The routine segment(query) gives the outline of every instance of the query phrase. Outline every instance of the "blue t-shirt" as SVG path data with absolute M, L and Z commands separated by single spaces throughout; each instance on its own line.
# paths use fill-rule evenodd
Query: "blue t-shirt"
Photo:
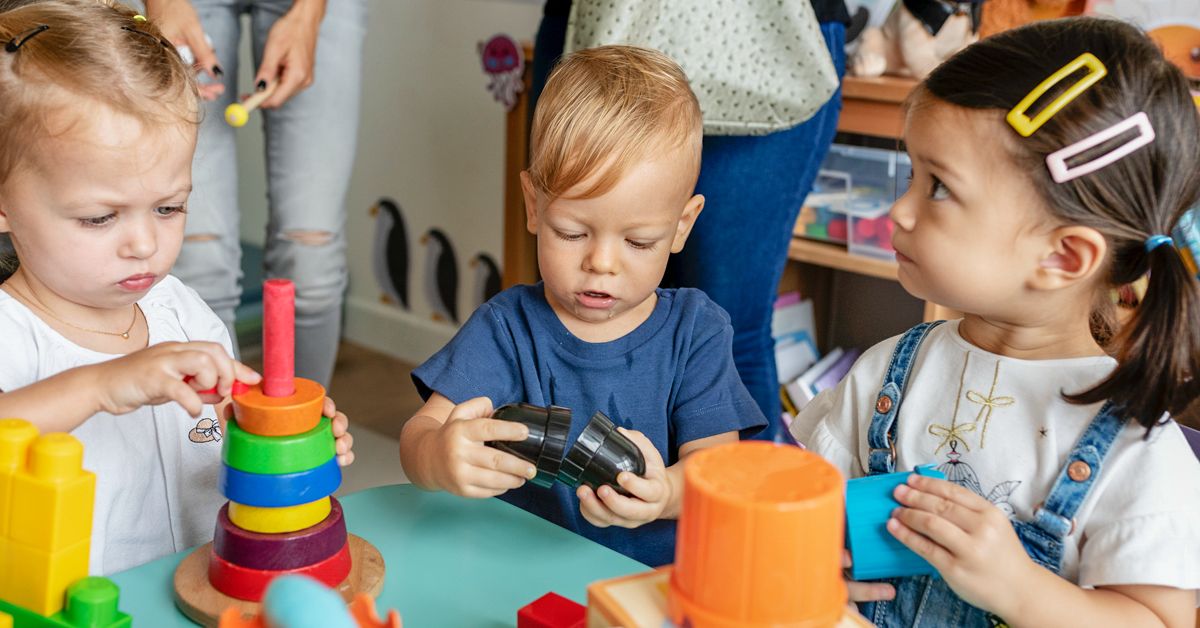
M 572 410 L 572 423 L 568 446 L 574 442 L 595 410 L 603 412 L 618 425 L 644 433 L 655 446 L 668 466 L 676 462 L 681 444 L 730 431 L 754 432 L 767 422 L 739 378 L 732 357 L 732 328 L 727 313 L 697 289 L 657 290 L 658 301 L 649 319 L 624 337 L 605 343 L 588 343 L 572 335 L 549 306 L 540 284 L 516 286 L 504 291 L 476 310 L 450 343 L 413 372 L 412 377 L 421 396 L 427 399 L 435 390 L 456 404 L 483 395 L 497 405 L 525 402 L 541 406 L 557 405 Z M 528 483 L 500 498 L 653 567 L 674 561 L 675 521 L 659 520 L 631 530 L 618 527 L 598 528 L 588 523 L 579 512 L 579 502 L 573 490 L 558 482 L 549 490 Z

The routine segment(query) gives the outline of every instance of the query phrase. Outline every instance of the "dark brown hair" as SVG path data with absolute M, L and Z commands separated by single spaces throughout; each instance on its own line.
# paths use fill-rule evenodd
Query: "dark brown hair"
M 1108 74 L 1064 107 L 1029 137 L 1021 137 L 1005 123 L 1007 153 L 1023 170 L 1029 172 L 1054 221 L 1092 227 L 1105 237 L 1109 250 L 1105 268 L 1105 289 L 1130 283 L 1149 272 L 1148 290 L 1131 319 L 1117 332 L 1110 347 L 1119 364 L 1109 376 L 1090 390 L 1063 394 L 1069 402 L 1087 404 L 1111 400 L 1125 415 L 1148 429 L 1160 423 L 1164 413 L 1181 414 L 1200 391 L 1200 286 L 1173 246 L 1160 246 L 1147 253 L 1145 240 L 1153 235 L 1170 233 L 1185 211 L 1200 198 L 1200 119 L 1183 75 L 1140 30 L 1123 22 L 1096 18 L 1072 18 L 1036 23 L 987 38 L 968 47 L 935 69 L 922 86 L 933 97 L 964 108 L 1010 110 L 1043 80 L 1087 51 L 1098 57 Z M 1099 170 L 1060 184 L 1052 181 L 1045 163 L 1048 154 L 1107 128 L 1139 112 L 1146 113 L 1157 135 L 1154 142 Z M 1060 82 L 1028 110 L 1031 116 L 1077 81 L 1084 69 Z M 1079 157 L 1087 161 L 1130 139 L 1124 134 Z

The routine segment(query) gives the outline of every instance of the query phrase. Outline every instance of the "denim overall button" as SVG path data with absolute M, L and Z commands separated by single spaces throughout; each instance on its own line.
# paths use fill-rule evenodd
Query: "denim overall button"
M 875 408 L 878 413 L 883 414 L 887 414 L 891 409 L 893 404 L 891 398 L 885 395 L 881 395 L 877 400 Z
M 1070 479 L 1076 482 L 1083 482 L 1089 479 L 1092 473 L 1092 469 L 1089 464 L 1081 460 L 1077 460 L 1070 463 L 1067 470 L 1067 474 Z

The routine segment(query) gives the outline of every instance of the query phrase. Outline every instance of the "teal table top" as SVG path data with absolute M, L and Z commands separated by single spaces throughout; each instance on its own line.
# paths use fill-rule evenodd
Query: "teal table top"
M 341 498 L 349 531 L 369 541 L 380 550 L 386 565 L 385 585 L 377 603 L 381 616 L 391 607 L 398 610 L 406 627 L 445 626 L 498 627 L 515 625 L 517 610 L 550 590 L 585 604 L 587 585 L 595 581 L 645 571 L 649 567 L 496 499 L 466 499 L 443 493 L 428 493 L 410 485 L 393 485 L 366 490 Z M 174 605 L 172 581 L 174 570 L 189 550 L 110 576 L 120 588 L 120 609 L 133 617 L 135 627 L 194 626 Z

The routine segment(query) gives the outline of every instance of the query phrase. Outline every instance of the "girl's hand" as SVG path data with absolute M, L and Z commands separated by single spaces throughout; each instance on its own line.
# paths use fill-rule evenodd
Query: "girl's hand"
M 218 60 L 206 37 L 196 12 L 189 0 L 145 0 L 147 19 L 156 25 L 167 39 L 177 48 L 185 46 L 190 50 L 194 58 L 193 67 L 199 72 L 203 72 L 216 81 L 211 83 L 200 83 L 199 88 L 202 98 L 209 101 L 214 100 L 226 91 L 224 85 L 219 79 L 223 75 Z
M 1030 578 L 1030 572 L 1037 567 L 1026 553 L 1006 515 L 986 499 L 963 487 L 949 481 L 912 474 L 906 483 L 897 487 L 893 495 L 902 504 L 887 523 L 887 529 L 900 541 L 934 566 L 956 594 L 972 605 L 993 612 L 1005 605 Z
M 646 464 L 646 471 L 643 478 L 627 471 L 619 474 L 617 478 L 618 484 L 633 496 L 625 497 L 609 486 L 602 486 L 594 491 L 586 485 L 581 485 L 577 490 L 581 513 L 588 522 L 597 527 L 618 526 L 628 528 L 635 528 L 662 517 L 671 501 L 674 490 L 661 456 L 649 439 L 638 431 L 617 428 L 642 451 Z
M 537 475 L 534 465 L 512 454 L 487 446 L 488 441 L 521 441 L 528 437 L 528 428 L 522 424 L 490 418 L 493 413 L 492 401 L 485 397 L 478 397 L 456 405 L 445 422 L 429 439 L 431 474 L 437 488 L 465 497 L 493 497 L 520 486 Z
M 335 439 L 335 451 L 339 466 L 345 467 L 353 463 L 355 456 L 352 450 L 353 444 L 353 437 L 348 431 L 348 417 L 343 413 L 337 411 L 334 401 L 327 396 L 324 401 L 323 416 L 330 417 L 332 424 L 332 432 Z
M 850 552 L 844 549 L 842 556 L 842 566 L 845 571 L 845 578 L 850 602 L 869 602 L 894 599 L 895 595 L 895 590 L 892 584 L 872 582 L 860 582 L 851 580 L 848 570 L 853 564 Z
M 295 0 L 291 8 L 273 24 L 269 32 L 263 53 L 261 64 L 255 78 L 256 85 L 277 84 L 275 92 L 260 105 L 262 109 L 271 109 L 279 107 L 295 94 L 311 85 L 314 78 L 315 55 L 320 25 L 324 15 L 324 0 Z
M 179 403 L 192 417 L 199 417 L 204 404 L 217 403 L 230 395 L 234 381 L 256 384 L 262 377 L 250 368 L 232 359 L 220 344 L 208 342 L 169 342 L 156 345 L 98 365 L 96 373 L 100 409 L 111 414 L 123 414 L 148 405 L 156 405 L 173 401 Z M 216 395 L 202 394 L 197 391 L 216 388 Z

